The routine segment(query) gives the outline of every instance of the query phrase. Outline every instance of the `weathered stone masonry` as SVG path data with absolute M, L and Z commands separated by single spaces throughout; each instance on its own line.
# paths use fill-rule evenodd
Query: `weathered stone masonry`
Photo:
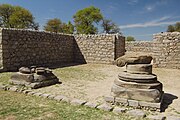
M 123 55 L 124 55 L 125 49 L 125 41 L 124 37 L 116 35 L 85 35 L 81 36 L 77 35 L 79 36 L 75 36 L 75 39 L 77 44 L 75 47 L 75 58 L 76 62 L 81 62 L 85 61 L 88 63 L 113 63 L 114 60 L 119 57 Z
M 126 50 L 129 52 L 144 52 L 152 55 L 153 57 L 154 67 L 172 68 L 179 69 L 180 69 L 180 32 L 164 32 L 166 33 L 162 33 L 154 34 L 153 39 L 153 41 L 145 42 L 138 41 L 134 42 L 130 42 L 126 43 Z
M 2 60 L 3 59 L 2 56 L 2 32 L 0 28 L 0 70 L 3 65 Z
M 61 65 L 65 63 L 71 63 L 75 62 L 84 63 L 106 63 L 111 64 L 118 57 L 122 56 L 125 50 L 124 45 L 124 37 L 117 35 L 76 35 L 78 36 L 60 34 L 45 32 L 25 30 L 13 29 L 0 29 L 0 68 L 2 66 L 4 70 L 8 71 L 11 70 L 16 70 L 22 66 L 29 66 L 33 65 L 40 66 L 48 66 Z M 1 39 L 2 35 L 2 41 Z

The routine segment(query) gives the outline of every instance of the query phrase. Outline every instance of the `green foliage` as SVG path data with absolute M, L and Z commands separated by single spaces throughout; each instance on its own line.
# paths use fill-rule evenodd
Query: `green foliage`
M 5 73 L 0 73 L 0 85 L 1 83 L 4 84 L 8 84 L 8 81 L 13 73 L 11 72 L 3 72 Z
M 63 32 L 63 33 L 72 34 L 74 33 L 74 25 L 69 21 L 66 25 L 64 22 L 62 26 Z
M 53 18 L 55 19 L 50 19 L 46 24 L 44 27 L 44 30 L 47 31 L 59 33 L 57 32 L 62 33 L 72 34 L 74 31 L 74 27 L 70 21 L 69 20 L 68 24 L 64 23 L 59 19 L 57 18 Z
M 9 19 L 10 17 L 14 12 L 15 11 L 13 6 L 8 4 L 3 4 L 1 5 L 0 6 L 0 14 L 1 26 L 3 27 L 7 27 L 8 28 L 12 26 L 10 24 L 9 21 L 10 23 Z
M 0 6 L 0 25 L 1 27 L 12 28 L 25 28 L 38 29 L 39 26 L 36 22 L 35 24 L 34 18 L 30 11 L 26 10 L 26 9 L 19 6 L 14 6 L 7 4 L 3 4 L 1 5 Z
M 57 33 L 58 32 L 62 32 L 62 26 L 61 28 L 62 23 L 60 19 L 56 18 L 52 19 L 48 20 L 48 21 L 44 27 L 45 32 L 46 31 L 55 32 Z
M 94 25 L 94 23 L 98 24 L 103 18 L 102 13 L 101 15 L 100 9 L 93 7 L 95 6 L 91 6 L 86 8 L 85 8 L 81 10 L 80 10 L 73 16 L 74 20 L 77 33 L 84 34 L 94 34 L 98 32 L 97 26 L 96 28 Z
M 177 22 L 175 25 L 175 31 L 180 32 L 180 22 Z
M 174 32 L 175 30 L 175 29 L 173 25 L 169 25 L 167 31 L 168 32 Z
M 174 31 L 180 32 L 180 22 L 178 22 L 174 25 L 169 25 L 167 29 L 167 32 L 176 32 Z
M 126 41 L 135 41 L 135 38 L 131 36 L 127 36 L 126 39 Z
M 103 19 L 102 25 L 101 25 L 103 29 L 103 32 L 110 34 L 118 33 L 121 34 L 120 29 L 114 22 L 111 21 L 113 20 Z

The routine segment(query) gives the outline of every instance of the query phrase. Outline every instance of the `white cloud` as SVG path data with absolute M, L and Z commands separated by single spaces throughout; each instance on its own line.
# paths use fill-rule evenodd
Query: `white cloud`
M 134 5 L 138 3 L 140 1 L 138 0 L 128 0 L 128 4 L 130 5 Z
M 145 13 L 154 11 L 158 6 L 166 5 L 167 4 L 167 0 L 157 0 L 155 3 L 146 5 L 144 8 L 144 11 L 139 12 L 141 13 Z
M 132 28 L 136 28 L 151 27 L 160 26 L 174 24 L 177 22 L 180 22 L 178 21 L 166 21 L 164 20 L 172 19 L 174 19 L 169 16 L 165 16 L 163 17 L 162 17 L 158 19 L 143 23 L 139 23 L 133 24 L 123 25 L 119 27 L 122 29 Z
M 144 8 L 148 11 L 151 11 L 155 8 L 152 6 L 147 6 Z

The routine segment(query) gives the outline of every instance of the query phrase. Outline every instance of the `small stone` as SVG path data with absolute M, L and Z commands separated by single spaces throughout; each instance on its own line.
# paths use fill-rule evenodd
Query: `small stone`
M 87 101 L 77 99 L 73 99 L 70 103 L 73 105 L 84 105 Z
M 105 104 L 103 104 L 97 107 L 97 108 L 101 110 L 108 111 L 112 111 L 113 109 L 113 107 L 109 105 Z
M 128 105 L 128 100 L 124 98 L 122 98 L 116 97 L 115 99 L 115 103 L 120 103 L 124 105 Z
M 134 109 L 136 110 L 131 110 L 127 112 L 127 114 L 135 117 L 139 117 L 144 118 L 146 116 L 145 112 L 144 112 L 141 110 L 140 110 Z
M 6 90 L 6 86 L 4 85 L 0 85 L 0 89 L 5 90 Z
M 121 113 L 125 113 L 126 109 L 126 108 L 115 107 L 113 110 L 113 112 L 117 114 Z
M 30 85 L 27 85 L 30 87 L 34 89 L 38 88 L 42 85 L 38 83 L 30 83 Z
M 9 90 L 12 91 L 16 92 L 18 89 L 19 88 L 12 86 L 14 87 L 10 87 Z
M 32 92 L 28 92 L 27 95 L 32 95 L 36 93 L 37 92 L 30 91 Z
M 113 96 L 105 96 L 104 99 L 105 101 L 110 103 L 114 103 L 115 99 Z
M 32 95 L 36 96 L 39 96 L 43 94 L 44 93 L 36 93 Z
M 27 67 L 21 67 L 19 70 L 19 72 L 27 74 L 30 74 L 31 73 L 31 69 Z
M 153 120 L 165 120 L 167 118 L 165 116 L 161 115 L 151 115 L 147 116 L 148 119 Z
M 139 101 L 139 105 L 145 107 L 150 107 L 160 109 L 161 107 L 161 103 L 154 103 L 142 101 Z
M 91 107 L 91 108 L 95 108 L 99 105 L 97 103 L 89 102 L 87 102 L 87 104 L 86 102 L 84 106 Z
M 49 95 L 48 97 L 49 99 L 53 99 L 57 96 L 55 95 Z
M 25 94 L 26 94 L 30 92 L 32 92 L 32 90 L 23 90 L 25 91 L 21 91 Z
M 39 96 L 42 96 L 40 97 L 48 98 L 49 95 L 50 97 L 50 94 L 43 94 Z
M 63 96 L 62 100 L 60 101 L 69 103 L 70 101 L 71 100 L 67 97 L 65 96 Z
M 128 105 L 132 107 L 138 107 L 139 105 L 138 101 L 134 100 L 128 100 Z
M 58 101 L 60 101 L 66 96 L 59 95 L 57 96 L 55 96 L 54 99 Z
M 5 86 L 4 85 L 0 85 L 0 89 L 5 90 Z

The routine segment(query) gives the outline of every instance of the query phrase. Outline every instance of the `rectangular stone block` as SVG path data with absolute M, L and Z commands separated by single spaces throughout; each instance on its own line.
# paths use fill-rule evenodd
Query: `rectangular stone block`
M 55 100 L 60 101 L 65 97 L 61 95 L 57 95 L 59 96 L 55 96 L 54 99 Z
M 128 105 L 132 107 L 138 107 L 139 106 L 139 102 L 135 100 L 128 100 Z
M 53 99 L 57 96 L 55 95 L 49 95 L 48 97 L 49 99 Z
M 128 105 L 128 100 L 124 98 L 115 97 L 115 103 L 120 103 L 124 105 Z
M 36 93 L 37 92 L 30 91 L 32 92 L 28 92 L 27 95 L 32 95 Z
M 30 92 L 32 92 L 32 90 L 23 90 L 25 91 L 21 91 L 25 94 L 26 94 Z
M 42 96 L 40 97 L 48 98 L 49 95 L 50 97 L 50 94 L 43 94 L 39 96 Z
M 107 104 L 103 104 L 97 107 L 97 108 L 101 110 L 108 111 L 112 111 L 113 109 L 113 107 Z
M 19 88 L 12 86 L 14 87 L 10 87 L 9 90 L 12 91 L 16 92 L 18 89 Z
M 86 102 L 84 106 L 91 107 L 91 108 L 95 108 L 99 105 L 97 103 L 89 102 L 87 102 L 87 104 Z
M 111 96 L 105 96 L 104 99 L 106 102 L 113 103 L 115 102 L 115 97 Z
M 126 108 L 115 107 L 113 110 L 113 112 L 117 114 L 121 113 L 125 113 L 126 109 Z
M 74 99 L 70 102 L 72 105 L 84 105 L 87 101 L 84 100 Z
M 139 101 L 139 105 L 145 107 L 155 108 L 160 109 L 161 107 L 161 103 L 153 103 L 141 101 Z
M 44 93 L 40 93 L 38 92 L 32 95 L 37 96 L 39 96 L 43 94 Z

